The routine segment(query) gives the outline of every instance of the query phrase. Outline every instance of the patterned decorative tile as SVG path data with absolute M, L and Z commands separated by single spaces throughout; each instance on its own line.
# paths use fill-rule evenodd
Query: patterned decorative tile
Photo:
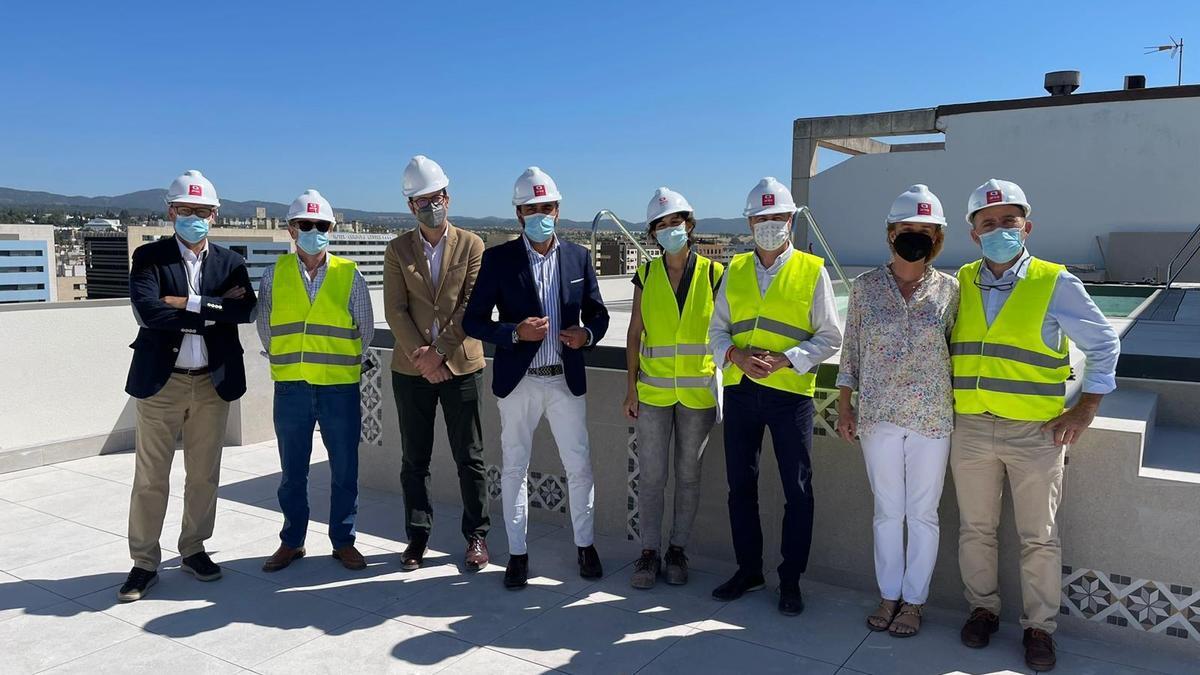
M 382 411 L 382 376 L 383 372 L 381 351 L 376 348 L 369 348 L 368 353 L 369 368 L 364 375 L 360 383 L 362 424 L 360 434 L 360 442 L 377 446 L 383 446 Z
M 638 495 L 638 484 L 640 476 L 640 468 L 637 450 L 637 437 L 635 427 L 629 427 L 627 445 L 627 539 L 631 541 L 640 541 L 640 530 L 639 523 L 640 517 Z
M 836 405 L 839 394 L 836 389 L 816 389 L 813 399 L 814 406 L 813 425 L 813 436 L 820 436 L 837 437 L 836 429 L 837 421 L 837 409 Z
M 1166 635 L 1200 642 L 1200 594 L 1192 586 L 1131 578 L 1124 575 L 1064 565 L 1062 587 L 1062 613 L 1068 615 L 1118 626 Z
M 568 511 L 567 477 L 530 471 L 527 479 L 529 504 L 530 508 L 547 510 L 566 514 Z M 502 497 L 501 468 L 496 465 L 487 465 L 485 472 L 488 495 L 491 500 L 497 500 Z

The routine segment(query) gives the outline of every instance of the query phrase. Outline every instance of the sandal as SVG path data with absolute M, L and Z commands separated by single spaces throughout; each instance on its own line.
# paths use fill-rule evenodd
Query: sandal
M 893 600 L 881 599 L 879 606 L 875 611 L 867 617 L 866 622 L 870 630 L 880 632 L 888 630 L 896 615 L 900 602 Z
M 907 603 L 902 603 L 900 608 L 888 629 L 889 634 L 893 637 L 904 638 L 915 636 L 920 630 L 923 605 L 919 605 Z M 905 617 L 912 617 L 911 620 Z

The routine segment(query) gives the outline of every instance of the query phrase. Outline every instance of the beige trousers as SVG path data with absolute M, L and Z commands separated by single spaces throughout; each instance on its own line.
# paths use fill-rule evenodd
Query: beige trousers
M 155 571 L 162 559 L 159 541 L 168 504 L 170 472 L 178 438 L 182 431 L 185 469 L 184 510 L 178 552 L 184 557 L 203 551 L 205 542 L 213 534 L 222 447 L 230 403 L 220 398 L 213 386 L 209 375 L 192 376 L 175 373 L 158 393 L 151 397 L 136 400 L 137 430 L 135 473 L 130 504 L 128 534 L 130 554 L 136 567 Z
M 1016 526 L 1021 542 L 1020 562 L 1023 604 L 1022 627 L 1054 632 L 1060 607 L 1061 587 L 1061 549 L 1056 522 L 1056 513 L 1062 497 L 1065 449 L 1040 431 L 1041 423 L 1007 420 L 988 415 L 961 415 L 957 415 L 950 458 L 960 514 L 959 563 L 967 600 L 972 608 L 984 608 L 999 614 L 1001 605 L 998 589 L 998 546 L 997 531 L 1000 518 L 1004 480 L 1006 475 L 1011 489 Z

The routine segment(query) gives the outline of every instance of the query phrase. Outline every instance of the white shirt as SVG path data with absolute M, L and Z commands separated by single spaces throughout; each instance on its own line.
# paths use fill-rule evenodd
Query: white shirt
M 440 283 L 440 278 L 446 243 L 448 228 L 444 228 L 441 235 L 436 244 L 430 244 L 423 234 L 423 230 L 418 225 L 417 234 L 422 243 L 429 271 L 434 296 L 436 296 Z M 435 319 L 431 332 L 431 341 L 436 340 L 440 332 L 439 322 Z
M 1107 394 L 1116 389 L 1115 372 L 1120 352 L 1120 339 L 1077 277 L 1064 269 L 1059 276 L 1042 327 L 1043 342 L 1051 349 L 1058 349 L 1063 333 L 1084 353 L 1086 360 L 1082 383 L 1082 393 Z M 987 324 L 991 325 L 1012 292 L 1012 288 L 1019 279 L 1025 278 L 1032 257 L 1026 249 L 1017 262 L 997 279 L 985 263 L 980 266 L 979 279 Z M 961 294 L 972 292 L 974 283 L 962 285 Z
M 207 238 L 203 243 L 203 247 L 197 255 L 177 237 L 176 237 L 184 264 L 188 287 L 188 298 L 186 308 L 187 312 L 200 313 L 201 298 L 200 293 L 203 263 L 209 252 Z M 186 369 L 196 369 L 208 366 L 208 357 L 206 345 L 202 336 L 197 334 L 184 334 L 180 347 L 175 367 Z
M 806 373 L 836 353 L 842 344 L 842 331 L 837 312 L 831 280 L 826 270 L 822 266 L 810 310 L 810 321 L 813 327 L 813 337 L 783 352 L 798 373 Z M 726 293 L 728 270 L 719 288 L 709 329 L 709 342 L 716 361 L 722 368 L 729 366 L 724 356 L 733 344 L 729 305 Z M 761 296 L 765 294 L 772 281 L 795 251 L 790 244 L 768 269 L 755 252 L 754 259 L 757 282 Z
M 550 247 L 545 256 L 535 250 L 527 236 L 522 236 L 526 249 L 531 271 L 542 307 L 548 319 L 548 329 L 530 366 L 534 368 L 561 364 L 559 332 L 561 327 L 561 310 L 559 270 L 559 246 L 556 235 L 552 240 Z

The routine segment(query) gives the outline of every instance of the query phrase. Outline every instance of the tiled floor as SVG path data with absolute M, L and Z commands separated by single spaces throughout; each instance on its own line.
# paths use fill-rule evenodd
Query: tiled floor
M 359 545 L 370 565 L 364 572 L 347 572 L 331 559 L 323 521 L 311 524 L 307 558 L 276 574 L 262 573 L 260 563 L 276 546 L 280 519 L 275 503 L 277 455 L 273 443 L 227 450 L 216 532 L 208 547 L 225 571 L 223 580 L 205 585 L 179 572 L 174 552 L 182 501 L 173 489 L 162 542 L 166 558 L 159 583 L 140 603 L 118 604 L 114 594 L 130 564 L 124 538 L 132 456 L 106 456 L 0 475 L 0 674 L 43 672 L 354 672 L 538 673 L 551 671 L 613 673 L 785 672 L 790 673 L 1024 673 L 1017 626 L 1006 625 L 990 649 L 975 652 L 958 644 L 956 614 L 931 609 L 923 633 L 915 639 L 899 640 L 867 632 L 862 619 L 874 601 L 869 594 L 806 582 L 806 612 L 791 620 L 776 613 L 772 591 L 758 592 L 732 604 L 713 601 L 708 593 L 731 569 L 724 561 L 694 560 L 690 585 L 634 592 L 626 583 L 636 547 L 623 539 L 599 539 L 607 577 L 593 584 L 577 577 L 570 533 L 548 525 L 531 525 L 532 586 L 518 593 L 502 589 L 500 565 L 476 574 L 462 573 L 456 508 L 440 504 L 427 568 L 411 574 L 398 570 L 398 553 L 404 546 L 401 503 L 396 495 L 365 490 L 361 500 Z M 1197 672 L 1196 662 L 1149 650 L 1131 650 L 1061 637 L 1059 673 Z M 324 459 L 318 451 L 313 468 L 313 515 L 320 515 L 328 497 Z M 501 563 L 506 549 L 503 528 L 494 528 L 489 544 Z M 177 461 L 175 487 L 182 486 L 182 465 Z

